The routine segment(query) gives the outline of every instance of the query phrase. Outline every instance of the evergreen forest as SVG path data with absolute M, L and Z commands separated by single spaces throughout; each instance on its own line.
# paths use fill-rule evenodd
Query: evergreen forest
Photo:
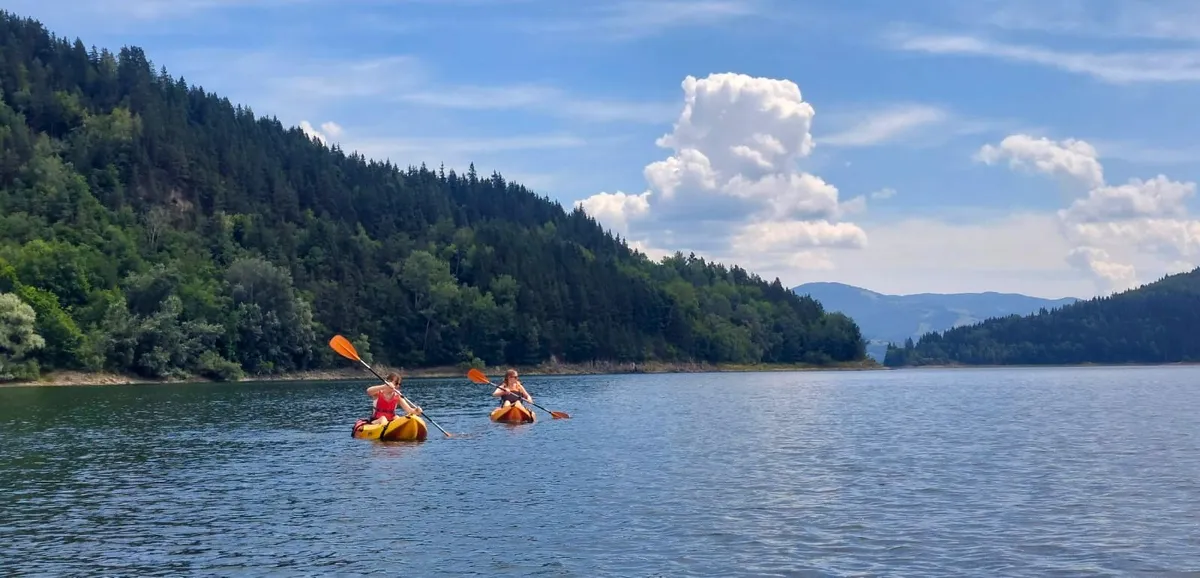
M 52 370 L 107 371 L 153 378 L 200 376 L 218 380 L 347 366 L 325 344 L 333 333 L 345 334 L 369 360 L 403 367 L 533 365 L 553 359 L 566 362 L 836 363 L 863 360 L 866 345 L 854 320 L 741 268 L 679 253 L 655 263 L 577 208 L 570 210 L 496 174 L 428 168 L 418 158 L 406 169 L 312 140 L 301 131 L 168 74 L 136 46 L 112 51 L 55 35 L 36 21 L 0 11 L 0 379 L 29 379 Z
M 889 345 L 884 362 L 886 366 L 955 365 L 1009 365 L 1150 364 L 1200 361 L 1200 270 L 1196 269 L 1190 272 L 1170 275 L 1136 289 L 1066 305 L 1052 310 L 1042 309 L 1033 315 L 992 318 L 976 324 L 925 334 L 915 343 L 910 339 L 900 346 Z

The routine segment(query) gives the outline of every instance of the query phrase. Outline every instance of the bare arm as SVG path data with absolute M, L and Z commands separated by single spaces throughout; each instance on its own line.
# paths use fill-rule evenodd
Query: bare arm
M 407 398 L 403 397 L 399 397 L 398 404 L 407 414 L 412 415 L 418 414 L 422 412 L 422 409 L 410 403 Z
M 533 402 L 532 397 L 520 382 L 518 381 L 516 385 L 517 387 L 517 393 L 525 398 L 526 401 Z
M 368 387 L 366 390 L 367 395 L 371 397 L 376 397 L 386 390 L 392 387 L 390 384 L 381 384 L 374 386 Z

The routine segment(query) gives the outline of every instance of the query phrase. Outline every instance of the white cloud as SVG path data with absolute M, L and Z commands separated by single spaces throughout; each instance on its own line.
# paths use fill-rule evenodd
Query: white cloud
M 764 0 L 623 0 L 608 2 L 599 2 L 589 5 L 581 2 L 567 5 L 584 9 L 566 17 L 548 20 L 518 20 L 515 29 L 537 34 L 556 33 L 571 33 L 573 39 L 588 37 L 609 41 L 629 41 L 653 36 L 672 29 L 695 27 L 710 27 L 741 19 L 767 14 L 768 2 Z
M 580 201 L 576 201 L 575 205 L 582 207 L 584 211 L 599 221 L 609 226 L 613 231 L 624 235 L 628 235 L 628 225 L 630 220 L 639 218 L 647 214 L 650 207 L 649 203 L 650 191 L 634 195 L 619 191 L 615 193 L 602 192 Z
M 357 152 L 370 159 L 381 161 L 389 160 L 400 166 L 425 164 L 430 167 L 444 165 L 446 170 L 465 172 L 472 162 L 480 174 L 490 174 L 491 170 L 481 164 L 480 154 L 510 151 L 557 149 L 585 146 L 585 140 L 569 135 L 533 135 L 493 138 L 449 138 L 443 137 L 423 138 L 377 137 L 357 132 L 348 132 L 339 124 L 329 120 L 316 128 L 307 120 L 302 120 L 297 126 L 311 139 L 330 146 L 336 143 L 346 152 Z M 500 170 L 508 181 L 517 182 L 530 189 L 546 188 L 555 183 L 558 178 L 549 174 L 505 170 Z
M 888 145 L 916 148 L 941 146 L 955 138 L 986 133 L 1000 134 L 1035 130 L 1013 119 L 971 117 L 940 105 L 906 102 L 883 104 L 842 106 L 822 113 L 822 125 L 827 127 L 816 135 L 817 145 L 841 149 L 874 147 Z
M 849 200 L 839 204 L 837 214 L 840 217 L 844 217 L 865 212 L 867 208 L 867 197 L 863 195 L 859 195 Z
M 943 292 L 1003 291 L 1048 297 L 1086 297 L 1092 293 L 1092 283 L 1070 268 L 1062 257 L 1073 247 L 1063 235 L 1059 221 L 1052 213 L 998 212 L 988 215 L 975 214 L 969 219 L 957 214 L 933 215 L 862 223 L 870 235 L 870 246 L 867 250 L 839 252 L 835 271 L 798 270 L 779 263 L 767 263 L 768 268 L 749 261 L 744 266 L 755 265 L 759 273 L 782 276 L 791 286 L 810 281 L 839 281 L 887 293 L 906 294 L 934 291 Z
M 1168 263 L 1164 268 L 1164 273 L 1169 275 L 1174 274 L 1189 272 L 1196 269 L 1198 267 L 1193 262 L 1180 260 Z
M 267 51 L 252 52 L 217 49 L 200 49 L 178 52 L 169 71 L 190 78 L 206 78 L 206 84 L 215 80 L 231 87 L 226 93 L 241 102 L 254 102 L 281 116 L 307 116 L 330 113 L 333 107 L 344 107 L 362 101 L 378 107 L 396 104 L 419 110 L 480 111 L 516 110 L 570 121 L 600 123 L 618 122 L 657 124 L 669 121 L 676 108 L 668 103 L 576 94 L 552 85 L 517 81 L 507 84 L 484 86 L 448 82 L 418 56 L 401 54 L 350 59 L 304 58 Z
M 338 124 L 332 121 L 324 122 L 318 130 L 308 120 L 301 120 L 298 126 L 310 138 L 324 144 L 340 141 L 345 150 L 358 152 L 369 158 L 403 163 L 408 161 L 434 163 L 472 153 L 523 150 L 554 149 L 585 146 L 587 141 L 571 135 L 533 135 L 491 138 L 456 138 L 436 137 L 424 138 L 376 137 L 357 133 L 346 139 L 340 139 L 347 132 Z
M 299 126 L 304 133 L 310 138 L 318 141 L 324 144 L 329 144 L 329 141 L 335 140 L 344 133 L 341 126 L 331 121 L 328 121 L 322 124 L 319 130 L 313 127 L 309 121 L 305 120 L 301 120 Z
M 836 268 L 829 270 L 796 267 L 768 262 L 769 268 L 750 259 L 740 264 L 768 277 L 779 275 L 791 286 L 810 281 L 839 281 L 886 293 L 903 294 L 930 292 L 1012 292 L 1049 298 L 1070 297 L 1084 298 L 1117 290 L 1129 284 L 1119 276 L 1122 267 L 1132 267 L 1140 284 L 1167 274 L 1188 270 L 1200 259 L 1200 226 L 1192 234 L 1195 250 L 1191 258 L 1172 259 L 1170 251 L 1164 253 L 1148 252 L 1133 244 L 1114 243 L 1112 234 L 1106 231 L 1098 237 L 1105 245 L 1095 272 L 1067 258 L 1074 250 L 1085 247 L 1101 248 L 1066 233 L 1060 219 L 1053 212 L 1011 212 L 999 210 L 989 214 L 972 211 L 969 217 L 953 212 L 930 216 L 860 222 L 870 235 L 870 247 L 860 251 L 841 251 L 837 256 Z M 1133 232 L 1157 231 L 1129 223 Z M 1078 260 L 1092 252 L 1078 250 L 1072 260 Z M 1158 239 L 1160 243 L 1174 245 L 1178 239 Z M 1102 267 L 1104 260 L 1116 266 L 1105 271 Z M 1176 229 L 1172 233 L 1187 235 L 1187 231 Z M 1108 280 L 1096 272 L 1107 272 Z
M 1084 141 L 1073 139 L 1058 141 L 1018 134 L 1007 137 L 998 146 L 984 145 L 976 156 L 984 162 L 995 163 L 1007 158 L 1011 167 L 1030 169 L 1087 185 L 1086 197 L 1076 199 L 1058 213 L 1059 227 L 1072 247 L 1065 255 L 1067 263 L 1094 279 L 1102 291 L 1121 290 L 1152 279 L 1139 276 L 1134 262 L 1139 261 L 1150 270 L 1162 273 L 1179 261 L 1194 255 L 1200 250 L 1200 221 L 1189 219 L 1186 203 L 1195 193 L 1196 183 L 1173 181 L 1161 174 L 1149 180 L 1131 179 L 1126 184 L 1114 185 L 1105 182 L 1103 168 L 1092 145 Z
M 867 234 L 854 223 L 839 221 L 843 216 L 866 210 L 866 197 L 840 202 L 838 188 L 817 176 L 797 170 L 797 161 L 811 153 L 814 143 L 810 129 L 815 110 L 803 100 L 798 86 L 790 81 L 723 72 L 702 78 L 686 77 L 682 83 L 684 104 L 672 132 L 657 139 L 657 145 L 672 152 L 668 158 L 648 164 L 643 172 L 650 189 L 639 195 L 599 193 L 577 203 L 596 218 L 616 230 L 628 226 L 632 238 L 641 240 L 642 246 L 673 247 L 717 259 L 744 263 L 749 262 L 777 270 L 804 266 L 829 266 L 828 249 L 861 249 L 867 245 Z M 677 222 L 688 222 L 688 227 L 672 227 Z
M 282 118 L 299 118 L 329 114 L 328 107 L 368 100 L 376 103 L 393 99 L 395 94 L 416 89 L 420 84 L 432 82 L 432 74 L 422 60 L 416 56 L 399 54 L 350 60 L 322 58 L 306 58 L 269 51 L 247 51 L 232 49 L 187 49 L 164 56 L 170 74 L 183 76 L 191 81 L 202 77 L 205 88 L 218 90 L 233 101 L 252 107 L 259 113 L 263 109 Z
M 162 21 L 189 17 L 201 12 L 242 8 L 285 8 L 291 5 L 314 2 L 316 0 L 91 0 L 87 2 L 66 2 L 58 0 L 41 0 L 38 4 L 40 8 L 80 11 L 100 17 L 111 17 L 115 16 L 143 21 Z M 18 0 L 17 8 L 33 3 Z
M 627 243 L 634 250 L 644 254 L 653 261 L 660 261 L 664 258 L 673 254 L 675 252 L 651 246 L 645 240 L 638 240 Z
M 333 138 L 337 138 L 344 132 L 341 126 L 331 121 L 327 121 L 321 125 L 322 132 L 329 137 Z
M 831 223 L 820 219 L 820 221 L 772 221 L 746 224 L 733 236 L 731 246 L 736 253 L 761 255 L 772 252 L 792 252 L 802 249 L 829 247 L 836 247 L 860 249 L 867 246 L 867 236 L 861 228 L 851 223 Z
M 882 200 L 891 198 L 896 195 L 896 190 L 889 187 L 884 188 L 873 192 L 869 195 L 873 199 Z
M 421 88 L 396 94 L 395 98 L 400 101 L 433 108 L 472 110 L 526 110 L 554 114 L 561 117 L 594 122 L 618 122 L 659 123 L 669 119 L 674 107 L 665 103 L 627 101 L 616 99 L 592 99 L 576 97 L 557 87 L 533 84 L 513 84 L 515 85 L 483 87 L 466 85 Z
M 1115 52 L 1109 53 L 1075 52 L 1028 45 L 1004 43 L 967 35 L 902 34 L 893 36 L 892 43 L 896 49 L 938 55 L 980 56 L 1055 68 L 1068 72 L 1085 75 L 1113 84 L 1126 84 L 1144 82 L 1156 82 L 1160 83 L 1200 81 L 1200 51 L 1194 48 Z
M 343 146 L 348 150 L 356 150 L 365 156 L 381 160 L 388 159 L 400 164 L 424 162 L 434 164 L 441 162 L 456 163 L 467 161 L 467 157 L 485 153 L 493 154 L 499 152 L 533 150 L 556 150 L 571 147 L 581 147 L 587 144 L 584 139 L 570 135 L 551 134 L 547 135 L 530 135 L 507 137 L 431 137 L 427 138 L 407 137 L 372 137 L 366 136 L 343 139 Z
M 1200 147 L 1184 145 L 1175 147 L 1150 145 L 1133 141 L 1101 139 L 1088 139 L 1095 147 L 1101 156 L 1107 158 L 1115 158 L 1142 165 L 1188 165 L 1200 163 Z
M 1096 223 L 1066 223 L 1065 227 L 1069 235 L 1083 243 L 1093 245 L 1108 244 L 1109 251 L 1115 247 L 1149 253 L 1171 260 L 1194 256 L 1200 253 L 1200 221 L 1184 219 L 1163 219 L 1144 218 L 1124 221 L 1116 221 Z
M 1005 159 L 1009 160 L 1010 166 L 1031 169 L 1057 176 L 1066 176 L 1079 181 L 1089 187 L 1096 187 L 1104 182 L 1103 169 L 1098 161 L 1095 148 L 1083 141 L 1072 139 L 1056 142 L 1043 138 L 1036 138 L 1023 134 L 1009 135 L 1000 142 L 998 146 L 984 145 L 978 152 L 975 158 L 987 164 L 995 164 Z
M 1089 191 L 1087 198 L 1074 201 L 1069 208 L 1061 212 L 1064 219 L 1071 222 L 1090 223 L 1141 218 L 1184 217 L 1187 212 L 1185 201 L 1195 193 L 1196 184 L 1171 181 L 1161 174 L 1150 180 L 1131 179 L 1127 184 L 1114 186 L 1100 186 Z
M 1108 0 L 1103 9 L 1096 9 L 1093 1 L 1070 0 L 1051 2 L 1036 0 L 1007 0 L 986 17 L 988 24 L 999 28 L 1024 32 L 1028 31 L 1088 37 L 1173 40 L 1200 40 L 1200 28 L 1195 25 L 1200 17 L 1200 7 L 1190 0 L 1158 0 L 1154 2 L 1139 0 Z
M 1090 274 L 1098 283 L 1101 289 L 1106 293 L 1117 292 L 1132 288 L 1137 284 L 1135 267 L 1114 261 L 1106 251 L 1093 247 L 1084 246 L 1075 248 L 1067 253 L 1066 260 L 1072 267 Z
M 859 147 L 872 146 L 900 139 L 918 129 L 929 125 L 943 123 L 950 119 L 950 114 L 942 108 L 926 105 L 905 104 L 892 106 L 869 114 L 863 119 L 860 114 L 852 115 L 858 119 L 844 129 L 819 139 L 820 143 L 841 147 Z
M 245 8 L 290 10 L 301 5 L 333 5 L 344 9 L 379 4 L 379 0 L 340 0 L 336 2 L 329 0 L 90 0 L 86 2 L 75 0 L 39 0 L 35 3 L 31 0 L 9 0 L 15 3 L 14 9 L 28 13 L 27 7 L 37 7 L 43 10 L 50 9 L 57 13 L 70 11 L 103 18 L 131 18 L 139 21 L 161 23 L 192 18 L 202 13 L 231 11 Z M 401 0 L 406 3 L 417 3 L 451 5 L 491 5 L 533 1 L 529 0 Z

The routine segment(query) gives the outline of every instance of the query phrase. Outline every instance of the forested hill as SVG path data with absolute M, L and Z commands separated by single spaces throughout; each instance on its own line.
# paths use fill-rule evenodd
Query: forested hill
M 1046 299 L 1017 294 L 992 292 L 939 294 L 929 293 L 902 295 L 882 294 L 859 287 L 833 282 L 815 282 L 793 287 L 797 294 L 810 296 L 820 301 L 827 310 L 845 313 L 856 321 L 868 342 L 867 353 L 882 360 L 889 342 L 896 343 L 934 331 L 942 331 L 958 326 L 971 324 L 991 318 L 1015 314 L 1023 315 L 1035 312 L 1041 308 L 1052 309 L 1075 302 L 1076 298 Z
M 1106 297 L 1077 302 L 1053 311 L 1042 310 L 1033 315 L 996 318 L 977 324 L 924 335 L 916 344 L 910 340 L 901 347 L 889 347 L 884 361 L 888 366 L 959 364 L 972 365 L 1118 363 L 1160 363 L 1200 361 L 1200 271 L 1195 271 L 1168 276 L 1139 288 Z
M 301 132 L 157 70 L 138 47 L 113 53 L 51 35 L 37 22 L 0 12 L 0 294 L 0 376 L 17 377 L 51 369 L 107 370 L 153 376 L 193 374 L 223 377 L 345 366 L 324 344 L 334 332 L 349 336 L 378 360 L 407 367 L 476 364 L 531 365 L 552 358 L 568 361 L 832 362 L 863 359 L 864 343 L 854 321 L 736 267 L 728 268 L 678 254 L 656 265 L 579 210 L 571 211 L 493 173 L 490 177 L 413 167 L 404 170 L 315 142 Z

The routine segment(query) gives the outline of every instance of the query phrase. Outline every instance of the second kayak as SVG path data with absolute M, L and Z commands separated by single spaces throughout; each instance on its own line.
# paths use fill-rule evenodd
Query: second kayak
M 532 423 L 536 421 L 535 412 L 518 403 L 507 407 L 498 407 L 490 412 L 490 419 L 495 422 L 504 423 Z
M 384 441 L 426 441 L 428 433 L 428 429 L 424 420 L 417 416 L 399 416 L 384 425 L 370 423 L 364 419 L 360 419 L 356 422 L 352 431 L 352 437 L 362 439 L 376 439 Z

